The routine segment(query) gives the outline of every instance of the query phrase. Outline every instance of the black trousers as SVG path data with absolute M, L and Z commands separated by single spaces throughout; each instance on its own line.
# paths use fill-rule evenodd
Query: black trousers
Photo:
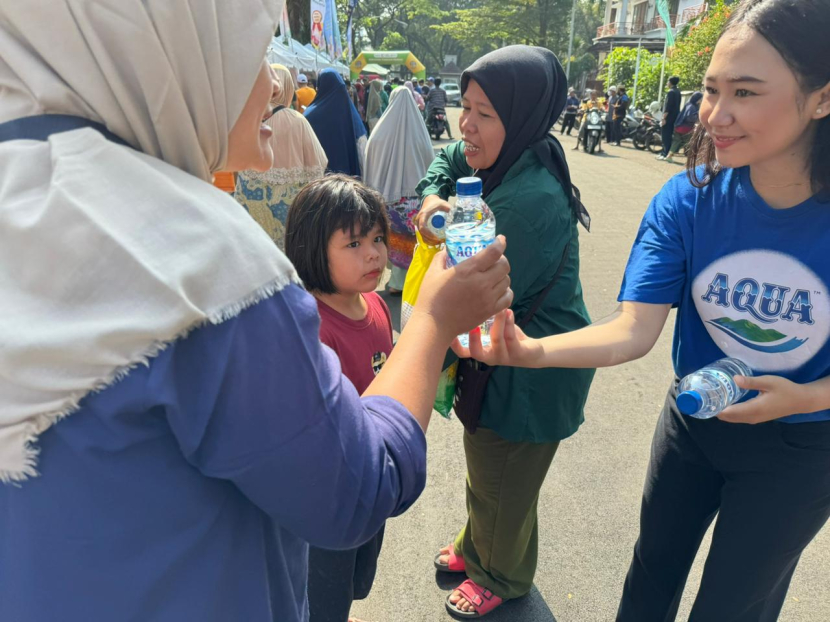
M 692 622 L 773 622 L 777 620 L 793 574 L 802 552 L 830 517 L 830 422 L 792 424 L 773 422 L 757 425 L 731 424 L 716 419 L 699 420 L 681 415 L 675 405 L 675 384 L 669 394 L 656 429 L 641 507 L 640 531 L 617 615 L 617 622 L 674 622 L 688 573 L 705 532 L 717 514 L 717 520 L 700 588 L 688 621 Z
M 571 136 L 571 132 L 574 127 L 576 118 L 576 113 L 565 113 L 561 126 L 560 134 L 564 133 L 567 129 L 567 134 Z
M 674 124 L 674 120 L 670 118 L 661 128 L 662 150 L 662 156 L 667 156 L 669 153 L 673 138 Z
M 622 128 L 623 118 L 615 118 L 613 121 L 613 130 L 614 128 L 613 142 L 619 144 L 622 139 Z
M 614 135 L 615 137 L 614 129 L 614 125 L 613 120 L 606 120 L 605 124 L 605 128 L 606 137 L 605 135 L 606 142 L 610 143 L 614 142 Z
M 309 547 L 308 580 L 309 622 L 347 622 L 353 600 L 364 600 L 370 593 L 377 569 L 377 560 L 383 543 L 384 527 L 372 539 L 358 548 L 339 551 Z

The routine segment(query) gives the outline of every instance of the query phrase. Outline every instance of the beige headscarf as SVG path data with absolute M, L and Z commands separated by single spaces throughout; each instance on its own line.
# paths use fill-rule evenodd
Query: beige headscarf
M 310 125 L 303 115 L 293 110 L 285 109 L 276 113 L 266 122 L 273 130 L 271 141 L 274 154 L 274 160 L 271 170 L 267 172 L 245 171 L 246 176 L 274 184 L 307 183 L 324 175 L 328 160 L 324 151 Z M 294 98 L 295 90 L 293 79 L 288 69 L 282 65 L 272 64 L 272 71 L 280 86 L 278 96 L 271 102 L 275 105 L 281 105 L 289 108 Z
M 0 445 L 0 480 L 13 481 L 36 475 L 36 437 L 56 421 L 74 411 L 89 392 L 105 388 L 175 340 L 206 321 L 218 323 L 297 279 L 289 262 L 237 203 L 205 182 L 227 161 L 228 136 L 250 93 L 282 7 L 282 0 L 4 0 L 0 5 L 0 122 L 43 113 L 71 114 L 98 121 L 143 153 L 107 141 L 92 129 L 55 134 L 46 142 L 23 140 L 0 143 Z

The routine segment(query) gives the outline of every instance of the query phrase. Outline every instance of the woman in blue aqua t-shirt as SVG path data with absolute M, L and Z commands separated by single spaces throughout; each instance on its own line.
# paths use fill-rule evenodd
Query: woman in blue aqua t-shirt
M 656 196 L 644 218 L 625 273 L 616 314 L 597 324 L 565 335 L 530 340 L 516 327 L 509 311 L 496 321 L 494 346 L 485 353 L 475 340 L 471 355 L 486 362 L 531 367 L 598 367 L 614 365 L 642 357 L 653 347 L 673 306 L 678 308 L 673 353 L 674 371 L 679 378 L 725 356 L 738 357 L 750 365 L 757 377 L 737 379 L 740 386 L 761 392 L 723 411 L 718 419 L 700 420 L 680 416 L 675 403 L 676 383 L 672 386 L 655 435 L 641 513 L 641 528 L 620 604 L 617 622 L 674 621 L 686 578 L 706 529 L 719 513 L 699 592 L 689 619 L 694 622 L 763 622 L 776 620 L 800 555 L 830 516 L 830 148 L 830 10 L 814 0 L 746 0 L 732 13 L 707 72 L 698 128 L 692 140 L 688 175 L 674 176 Z

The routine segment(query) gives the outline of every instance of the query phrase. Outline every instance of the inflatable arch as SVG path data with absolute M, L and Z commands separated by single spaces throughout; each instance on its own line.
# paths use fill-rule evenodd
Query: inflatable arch
M 376 64 L 384 66 L 395 65 L 405 66 L 417 79 L 426 79 L 426 75 L 425 66 L 408 50 L 402 51 L 370 51 L 362 52 L 352 63 L 350 67 L 352 80 L 357 79 L 366 66 L 370 64 Z

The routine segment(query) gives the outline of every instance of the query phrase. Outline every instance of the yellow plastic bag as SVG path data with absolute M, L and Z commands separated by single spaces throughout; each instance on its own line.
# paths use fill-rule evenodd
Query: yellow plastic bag
M 429 246 L 422 239 L 420 232 L 416 231 L 417 244 L 413 252 L 413 257 L 406 276 L 402 297 L 401 330 L 403 330 L 414 309 L 424 277 L 434 257 L 440 250 L 440 246 Z M 456 361 L 442 372 L 439 382 L 434 407 L 443 417 L 448 418 L 452 407 L 455 390 L 456 374 L 458 362 Z
M 412 260 L 408 269 L 402 295 L 401 326 L 402 331 L 413 311 L 425 275 L 435 255 L 441 250 L 439 246 L 429 246 L 423 240 L 419 231 L 416 231 L 417 243 L 413 252 Z

